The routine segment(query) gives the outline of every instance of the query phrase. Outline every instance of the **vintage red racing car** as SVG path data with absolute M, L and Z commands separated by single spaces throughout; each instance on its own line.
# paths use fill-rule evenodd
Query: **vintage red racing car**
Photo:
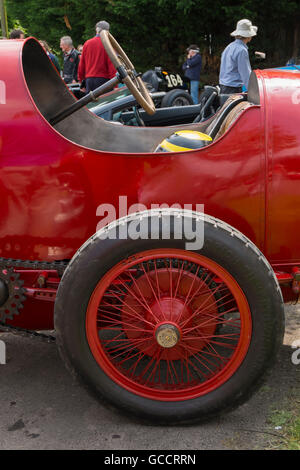
M 100 397 L 125 412 L 158 423 L 192 422 L 213 417 L 242 403 L 257 389 L 274 360 L 284 334 L 284 301 L 298 301 L 300 286 L 300 247 L 298 230 L 300 219 L 300 89 L 298 75 L 288 70 L 259 70 L 251 75 L 248 94 L 231 96 L 216 114 L 205 121 L 157 127 L 131 127 L 99 118 L 82 105 L 93 97 L 77 101 L 60 78 L 39 43 L 33 38 L 0 42 L 1 169 L 0 318 L 2 331 L 38 331 L 55 329 L 59 351 L 69 370 Z M 113 82 L 123 81 L 148 113 L 153 114 L 156 108 L 129 60 L 110 34 L 103 30 L 102 39 L 118 73 Z M 169 138 L 175 134 L 201 136 L 198 147 L 176 146 Z M 192 243 L 202 235 L 202 244 Z M 169 139 L 169 147 L 160 146 Z

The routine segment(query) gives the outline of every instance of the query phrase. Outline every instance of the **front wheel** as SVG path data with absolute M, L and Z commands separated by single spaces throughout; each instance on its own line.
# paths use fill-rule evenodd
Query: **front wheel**
M 55 308 L 55 321 L 60 352 L 69 369 L 100 396 L 127 413 L 158 423 L 174 423 L 200 421 L 232 409 L 246 400 L 258 386 L 264 374 L 274 359 L 283 334 L 283 305 L 279 286 L 267 261 L 252 243 L 231 227 L 215 219 L 191 212 L 146 211 L 120 220 L 124 236 L 124 226 L 130 234 L 130 224 L 146 220 L 153 238 L 134 240 L 118 236 L 115 223 L 107 227 L 103 240 L 103 231 L 94 235 L 75 256 L 66 271 L 60 285 Z M 185 230 L 185 235 L 180 241 L 175 234 L 179 219 L 194 232 L 203 224 L 205 236 L 203 248 L 187 252 L 185 245 L 192 235 Z M 162 235 L 166 223 L 170 224 L 170 239 L 165 239 Z M 114 238 L 108 235 L 114 229 Z

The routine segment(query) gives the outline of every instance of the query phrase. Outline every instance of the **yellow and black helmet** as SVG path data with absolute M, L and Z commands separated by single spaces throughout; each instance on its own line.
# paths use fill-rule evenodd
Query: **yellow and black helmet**
M 155 152 L 183 152 L 188 150 L 197 149 L 204 147 L 208 145 L 212 142 L 212 138 L 208 135 L 197 131 L 187 130 L 180 131 L 176 131 L 160 143 L 155 150 Z

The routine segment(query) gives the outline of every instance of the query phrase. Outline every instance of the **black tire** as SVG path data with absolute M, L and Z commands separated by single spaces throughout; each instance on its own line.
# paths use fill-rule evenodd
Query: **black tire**
M 193 105 L 193 101 L 191 96 L 187 91 L 180 89 L 175 89 L 166 93 L 166 94 L 162 99 L 161 104 L 161 108 L 167 107 L 180 106 L 184 106 Z
M 283 338 L 284 326 L 283 301 L 280 288 L 272 269 L 262 254 L 251 241 L 229 225 L 214 218 L 190 211 L 169 210 L 146 211 L 126 217 L 113 223 L 89 239 L 75 255 L 66 270 L 59 287 L 55 305 L 55 323 L 58 347 L 62 358 L 70 372 L 98 396 L 131 416 L 135 416 L 159 424 L 189 423 L 208 419 L 232 409 L 246 401 L 258 387 L 274 360 Z M 245 358 L 231 377 L 217 388 L 204 395 L 183 401 L 156 401 L 130 392 L 113 381 L 99 366 L 92 354 L 87 340 L 85 327 L 87 306 L 95 287 L 100 279 L 121 260 L 143 251 L 163 248 L 184 250 L 187 239 L 174 239 L 166 240 L 161 237 L 161 223 L 171 220 L 171 227 L 175 219 L 191 221 L 194 229 L 204 223 L 205 238 L 203 247 L 197 252 L 219 265 L 231 275 L 242 290 L 250 307 L 252 324 L 252 337 Z M 140 221 L 155 222 L 157 239 L 101 239 L 120 226 L 128 228 L 131 221 Z

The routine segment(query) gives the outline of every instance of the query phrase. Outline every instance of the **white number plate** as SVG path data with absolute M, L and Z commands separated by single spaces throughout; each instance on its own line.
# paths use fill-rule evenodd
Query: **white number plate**
M 184 85 L 183 84 L 183 81 L 180 76 L 179 74 L 169 74 L 171 75 L 166 75 L 165 77 L 168 83 L 168 87 L 171 88 Z

